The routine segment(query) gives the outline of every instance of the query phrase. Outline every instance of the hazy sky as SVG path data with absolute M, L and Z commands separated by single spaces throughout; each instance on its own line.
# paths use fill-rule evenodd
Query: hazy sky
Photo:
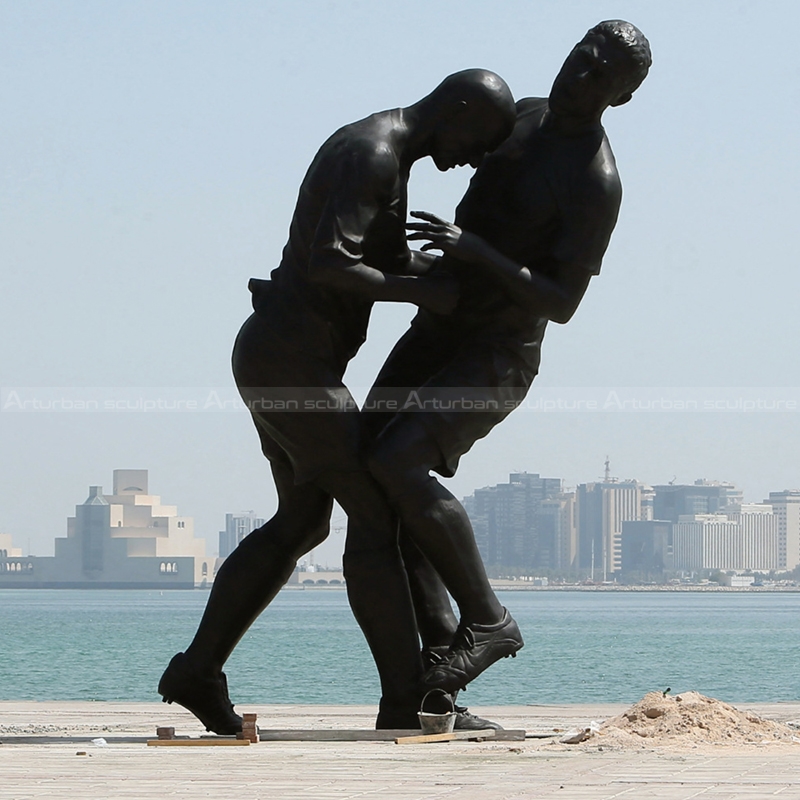
M 79 399 L 136 405 L 137 398 L 206 401 L 211 396 L 235 398 L 228 360 L 233 338 L 249 311 L 248 277 L 266 275 L 279 261 L 300 180 L 318 146 L 335 128 L 373 112 L 414 102 L 455 69 L 486 67 L 503 74 L 517 97 L 545 95 L 566 54 L 589 27 L 604 18 L 627 18 L 651 39 L 655 66 L 630 105 L 608 111 L 605 121 L 626 191 L 620 219 L 604 264 L 572 322 L 549 328 L 531 400 L 611 402 L 614 411 L 517 411 L 466 456 L 450 488 L 460 496 L 521 469 L 578 483 L 599 478 L 608 454 L 614 475 L 655 483 L 703 478 L 735 481 L 753 501 L 770 491 L 799 487 L 800 364 L 795 356 L 800 325 L 797 245 L 800 79 L 796 58 L 800 6 L 797 2 L 540 0 L 366 2 L 172 2 L 1 2 L 0 6 L 0 386 L 0 529 L 27 551 L 47 555 L 91 483 L 110 489 L 113 468 L 149 468 L 151 491 L 193 518 L 213 550 L 226 512 L 251 508 L 269 517 L 276 497 L 250 421 L 245 412 L 21 412 L 13 399 Z M 384 304 L 374 311 L 369 341 L 346 376 L 360 397 L 412 314 L 412 308 Z M 450 218 L 472 170 L 440 174 L 428 160 L 414 167 L 409 204 Z M 664 397 L 732 411 L 620 411 L 613 398 L 653 401 Z M 740 410 L 739 397 L 767 404 L 788 399 L 796 411 Z

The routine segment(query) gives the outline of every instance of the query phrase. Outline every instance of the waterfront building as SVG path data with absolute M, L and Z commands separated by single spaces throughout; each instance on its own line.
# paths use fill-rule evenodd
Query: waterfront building
M 13 546 L 12 536 L 9 534 L 4 534 L 0 533 L 0 559 L 5 559 L 5 558 L 22 556 L 22 550 Z
M 641 520 L 650 514 L 649 505 L 651 494 L 645 486 L 634 480 L 620 481 L 607 476 L 603 482 L 581 484 L 577 491 L 578 517 L 578 561 L 580 569 L 589 570 L 595 580 L 602 576 L 604 580 L 611 574 L 618 572 L 622 569 L 622 527 L 624 522 Z
M 763 502 L 772 505 L 777 520 L 778 530 L 778 570 L 792 570 L 800 565 L 800 491 L 785 490 L 780 492 L 771 492 L 768 499 Z
M 673 546 L 673 522 L 658 520 L 639 520 L 637 521 L 623 521 L 621 541 L 622 550 L 621 567 L 622 574 L 634 577 L 639 580 L 650 581 L 659 581 L 663 579 L 665 571 L 672 571 L 674 567 Z
M 772 571 L 779 567 L 779 529 L 778 518 L 770 504 L 742 503 L 728 506 L 727 517 L 740 525 L 740 543 L 737 547 L 741 566 L 733 568 L 740 570 Z
M 723 514 L 699 514 L 682 516 L 674 526 L 673 534 L 675 565 L 677 570 L 696 571 L 712 568 L 712 563 L 719 569 L 740 569 L 733 546 L 737 535 L 739 526 Z M 712 560 L 708 556 L 708 549 L 714 549 L 716 557 Z
M 297 565 L 286 584 L 290 587 L 332 586 L 333 587 L 345 585 L 346 581 L 342 570 L 318 568 L 312 565 L 306 566 Z
M 752 575 L 731 574 L 723 577 L 723 585 L 729 586 L 733 588 L 746 588 L 752 586 L 755 582 L 755 577 Z
M 730 483 L 700 479 L 689 485 L 654 485 L 653 508 L 652 519 L 678 522 L 680 516 L 723 513 L 728 505 L 743 503 L 743 492 Z
M 113 494 L 104 496 L 101 486 L 90 486 L 87 500 L 76 507 L 75 516 L 67 519 L 67 537 L 56 539 L 54 557 L 27 557 L 21 570 L 0 575 L 0 586 L 59 588 L 190 588 L 209 584 L 213 579 L 214 558 L 205 557 L 205 540 L 194 536 L 192 517 L 178 516 L 176 506 L 162 505 L 160 497 L 148 494 L 148 470 L 115 470 L 113 474 Z
M 265 524 L 265 520 L 256 516 L 254 511 L 248 511 L 235 514 L 231 513 L 226 514 L 225 525 L 225 530 L 219 532 L 219 556 L 224 559 L 235 549 L 245 536 Z
M 680 517 L 673 527 L 674 566 L 676 570 L 767 571 L 776 570 L 778 563 L 778 519 L 769 504 L 739 504 L 728 506 L 727 513 L 689 515 Z
M 570 548 L 557 537 L 569 535 L 569 524 L 555 519 L 555 509 L 549 508 L 542 514 L 542 502 L 562 493 L 562 480 L 558 478 L 542 478 L 538 473 L 510 473 L 508 483 L 478 489 L 462 502 L 472 522 L 477 544 L 485 564 L 490 567 L 499 567 L 524 574 L 533 569 L 556 568 L 561 552 Z
M 561 572 L 573 572 L 577 570 L 578 545 L 576 492 L 562 492 L 543 499 L 540 503 L 537 522 L 540 540 L 547 543 L 547 548 L 551 554 L 550 563 L 539 565 Z
M 14 547 L 11 534 L 0 534 L 0 581 L 4 574 L 12 573 L 15 575 L 21 575 L 25 573 L 29 570 L 28 563 L 29 560 L 22 557 L 22 549 Z

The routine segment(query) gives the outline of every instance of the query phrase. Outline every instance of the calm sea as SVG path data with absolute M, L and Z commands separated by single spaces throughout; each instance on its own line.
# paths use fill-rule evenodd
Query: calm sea
M 472 684 L 463 701 L 472 705 L 633 702 L 646 692 L 669 687 L 675 692 L 691 689 L 731 702 L 800 701 L 800 594 L 700 593 L 500 592 L 501 599 L 519 622 L 527 645 L 517 658 L 502 660 Z M 158 678 L 170 657 L 189 643 L 208 595 L 204 591 L 0 590 L 0 699 L 155 701 Z M 247 634 L 226 667 L 233 700 L 240 703 L 375 703 L 379 695 L 378 681 L 367 647 L 352 617 L 344 590 L 294 590 L 282 592 Z

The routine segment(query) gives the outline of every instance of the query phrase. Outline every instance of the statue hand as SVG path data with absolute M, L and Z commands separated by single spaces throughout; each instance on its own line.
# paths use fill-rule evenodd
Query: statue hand
M 408 236 L 408 240 L 427 240 L 426 244 L 422 246 L 421 251 L 427 251 L 433 249 L 437 249 L 456 256 L 460 254 L 460 243 L 463 237 L 463 232 L 459 227 L 440 218 L 428 212 L 412 211 L 410 216 L 426 221 L 421 223 L 407 223 L 405 228 L 414 232 Z

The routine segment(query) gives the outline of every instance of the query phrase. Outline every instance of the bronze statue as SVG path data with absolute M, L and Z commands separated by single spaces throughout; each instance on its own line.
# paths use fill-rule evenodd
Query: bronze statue
M 233 349 L 233 372 L 241 394 L 249 406 L 278 490 L 279 506 L 274 518 L 246 537 L 220 568 L 197 632 L 189 648 L 173 657 L 157 688 L 166 702 L 178 702 L 197 716 L 210 730 L 227 735 L 241 730 L 242 721 L 230 702 L 223 666 L 239 639 L 287 581 L 298 558 L 327 537 L 333 498 L 343 507 L 349 518 L 344 564 L 349 601 L 373 654 L 380 676 L 382 693 L 377 728 L 415 728 L 421 698 L 423 666 L 409 586 L 397 544 L 397 522 L 377 483 L 364 467 L 360 414 L 342 379 L 345 368 L 364 340 L 372 304 L 378 300 L 411 302 L 437 316 L 452 311 L 458 296 L 457 280 L 443 273 L 425 275 L 434 259 L 430 254 L 409 251 L 406 238 L 407 182 L 411 165 L 429 154 L 440 170 L 477 162 L 510 134 L 515 118 L 514 98 L 501 78 L 486 70 L 468 70 L 450 76 L 430 94 L 410 107 L 381 112 L 340 129 L 321 146 L 302 183 L 282 260 L 269 281 L 250 281 L 255 313 L 244 323 Z M 288 388 L 328 410 L 319 413 L 279 409 L 272 399 Z M 460 727 L 482 727 L 489 724 L 460 710 Z M 450 556 L 456 563 L 463 556 L 455 550 Z
M 233 732 L 242 726 L 229 700 L 222 666 L 240 637 L 288 578 L 296 559 L 327 535 L 332 495 L 340 501 L 349 517 L 345 564 L 350 602 L 369 643 L 381 677 L 382 695 L 377 727 L 415 727 L 420 693 L 433 685 L 454 693 L 501 656 L 513 655 L 523 643 L 515 624 L 491 592 L 466 515 L 458 502 L 429 473 L 454 474 L 459 458 L 522 400 L 538 370 L 541 343 L 547 321 L 568 322 L 599 268 L 618 214 L 621 192 L 613 157 L 600 121 L 607 106 L 625 103 L 647 74 L 651 56 L 646 38 L 630 23 L 612 20 L 595 26 L 571 52 L 546 98 L 518 102 L 513 134 L 482 163 L 456 213 L 456 225 L 421 212 L 410 236 L 444 252 L 431 269 L 430 253 L 409 253 L 402 232 L 408 171 L 414 159 L 431 154 L 441 170 L 467 160 L 474 165 L 503 138 L 499 95 L 478 94 L 495 125 L 478 137 L 474 97 L 430 96 L 409 109 L 382 113 L 337 132 L 323 147 L 304 181 L 284 258 L 269 282 L 253 281 L 255 315 L 243 325 L 234 352 L 234 373 L 243 396 L 249 403 L 280 494 L 277 516 L 244 540 L 220 571 L 194 642 L 171 662 L 158 688 L 166 700 L 181 702 L 217 733 Z M 340 376 L 362 341 L 371 304 L 375 299 L 401 299 L 421 306 L 412 326 L 392 351 L 364 407 L 381 411 L 358 415 Z M 281 387 L 304 387 L 335 413 L 314 415 L 258 411 L 258 404 Z M 460 727 L 489 725 L 461 710 Z M 452 612 L 446 588 L 460 606 L 460 624 Z M 386 411 L 387 396 L 404 412 Z M 395 543 L 400 519 L 402 561 Z M 468 126 L 446 125 L 460 114 Z M 373 480 L 363 469 L 365 450 Z
M 452 224 L 426 213 L 413 214 L 424 222 L 408 224 L 412 239 L 426 240 L 423 250 L 438 249 L 444 252 L 434 272 L 458 276 L 462 294 L 452 314 L 422 308 L 383 366 L 364 408 L 384 408 L 388 399 L 408 409 L 394 415 L 383 411 L 364 414 L 373 444 L 367 462 L 401 521 L 403 556 L 412 586 L 428 668 L 423 679 L 427 686 L 455 692 L 499 656 L 511 654 L 518 634 L 492 593 L 483 590 L 483 572 L 468 517 L 459 503 L 430 473 L 453 476 L 461 456 L 509 414 L 524 397 L 538 370 L 541 344 L 548 320 L 565 323 L 572 317 L 593 275 L 597 274 L 618 216 L 622 186 L 600 118 L 607 107 L 626 103 L 647 74 L 651 61 L 648 39 L 630 23 L 617 20 L 598 23 L 572 50 L 555 80 L 548 99 L 528 98 L 517 102 L 517 122 L 511 137 L 481 162 Z M 461 623 L 457 626 L 440 575 L 461 609 Z M 468 556 L 453 564 L 446 555 L 454 546 Z M 469 618 L 484 623 L 470 626 Z

